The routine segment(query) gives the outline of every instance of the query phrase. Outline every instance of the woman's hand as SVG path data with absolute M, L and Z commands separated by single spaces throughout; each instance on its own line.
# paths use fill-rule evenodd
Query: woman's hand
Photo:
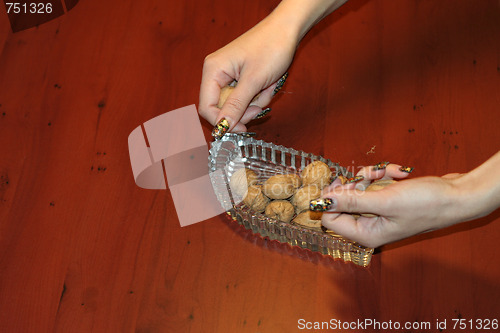
M 276 9 L 267 17 L 250 30 L 222 48 L 206 57 L 204 65 L 200 91 L 199 114 L 215 126 L 213 134 L 217 139 L 222 136 L 228 131 L 246 131 L 246 124 L 262 112 L 263 108 L 269 104 L 272 98 L 281 88 L 286 78 L 286 72 L 292 61 L 297 47 L 300 41 L 309 30 L 324 17 L 342 5 L 347 0 L 282 0 Z M 236 80 L 237 85 L 225 102 L 221 109 L 217 108 L 221 89 Z
M 378 191 L 362 191 L 370 182 L 377 179 L 399 179 L 407 177 L 408 173 L 400 170 L 400 166 L 393 164 L 378 170 L 373 167 L 365 167 L 357 174 L 365 178 L 355 183 L 343 185 L 337 180 L 324 190 L 322 198 L 329 198 L 322 205 L 327 211 L 323 214 L 322 223 L 326 228 L 369 247 L 376 247 L 417 234 L 442 228 L 458 223 L 482 217 L 500 206 L 500 152 L 476 169 L 466 174 L 451 174 L 441 177 L 423 177 L 396 182 Z M 374 213 L 376 217 L 354 216 L 349 213 Z
M 246 124 L 257 116 L 270 101 L 283 84 L 284 80 L 279 81 L 284 75 L 291 63 L 298 43 L 297 35 L 277 20 L 269 17 L 253 28 L 224 47 L 206 57 L 203 69 L 203 75 L 200 93 L 199 114 L 215 126 L 221 119 L 225 118 L 229 124 L 229 129 L 237 132 L 246 131 Z M 229 96 L 221 109 L 217 108 L 221 89 L 234 80 L 238 82 L 236 87 Z M 257 99 L 253 100 L 258 95 Z

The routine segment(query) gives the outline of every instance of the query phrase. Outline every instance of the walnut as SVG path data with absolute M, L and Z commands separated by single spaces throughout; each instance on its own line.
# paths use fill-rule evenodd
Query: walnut
M 267 197 L 262 193 L 261 186 L 256 185 L 252 185 L 248 187 L 248 189 L 247 193 L 243 201 L 246 205 L 252 209 L 257 212 L 263 212 L 270 201 L 268 197 Z
M 222 108 L 222 107 L 227 99 L 234 89 L 235 88 L 231 86 L 227 86 L 222 88 L 220 93 L 219 100 L 219 101 L 217 105 L 218 108 Z
M 301 175 L 303 184 L 306 185 L 314 184 L 318 185 L 321 189 L 326 186 L 330 184 L 331 180 L 332 173 L 328 165 L 323 162 L 319 161 L 314 161 L 305 167 L 302 171 Z
M 286 174 L 282 175 L 276 175 L 271 177 L 264 182 L 263 187 L 263 191 L 265 195 L 272 199 L 286 199 L 290 197 L 295 194 L 296 190 L 300 187 L 301 183 L 300 177 L 295 174 Z
M 321 212 L 316 212 L 308 210 L 297 215 L 292 221 L 292 223 L 293 223 L 303 226 L 316 229 L 321 230 L 321 218 L 323 213 Z
M 304 186 L 297 190 L 297 191 L 291 199 L 291 203 L 295 206 L 296 212 L 299 213 L 305 210 L 309 209 L 310 203 L 311 200 L 316 199 L 320 197 L 322 192 L 320 188 L 314 184 L 312 185 L 308 185 Z
M 295 211 L 293 205 L 289 201 L 285 200 L 276 200 L 270 202 L 265 209 L 265 215 L 270 218 L 273 218 L 280 221 L 286 222 L 290 222 L 293 216 Z
M 217 106 L 220 110 L 221 109 L 229 96 L 233 91 L 238 83 L 234 80 L 230 85 L 223 87 L 220 92 L 219 99 Z M 260 95 L 260 93 L 259 93 L 252 99 L 251 103 L 252 103 L 256 102 Z
M 367 191 L 376 191 L 381 190 L 387 186 L 397 182 L 396 181 L 391 179 L 381 179 L 373 182 L 364 190 Z M 367 217 L 375 217 L 378 215 L 367 213 L 363 213 L 362 216 Z
M 234 172 L 230 180 L 230 187 L 232 192 L 243 198 L 245 195 L 249 186 L 256 184 L 258 180 L 257 174 L 252 170 L 246 168 L 242 168 Z
M 367 191 L 375 191 L 380 190 L 391 184 L 396 183 L 396 181 L 391 179 L 382 179 L 374 181 L 364 190 Z

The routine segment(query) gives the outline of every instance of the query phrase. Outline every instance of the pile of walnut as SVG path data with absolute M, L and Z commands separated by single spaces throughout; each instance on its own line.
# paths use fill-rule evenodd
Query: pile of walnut
M 243 168 L 236 171 L 232 176 L 230 180 L 230 187 L 234 193 L 243 198 L 244 204 L 259 213 L 263 213 L 268 217 L 281 221 L 317 229 L 321 229 L 321 212 L 314 212 L 309 210 L 309 204 L 311 200 L 319 198 L 324 187 L 330 184 L 332 177 L 332 173 L 328 165 L 320 161 L 314 161 L 305 167 L 302 171 L 300 176 L 296 174 L 283 174 L 275 175 L 269 178 L 263 184 L 258 184 L 258 178 L 256 173 L 249 169 Z

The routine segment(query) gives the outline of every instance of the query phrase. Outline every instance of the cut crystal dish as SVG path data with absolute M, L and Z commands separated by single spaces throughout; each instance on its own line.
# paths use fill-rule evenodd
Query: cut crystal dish
M 274 240 L 307 249 L 365 267 L 369 264 L 374 250 L 342 237 L 324 229 L 316 229 L 284 222 L 268 217 L 249 208 L 231 192 L 229 181 L 236 170 L 243 167 L 253 170 L 258 175 L 258 183 L 261 183 L 273 175 L 291 173 L 300 174 L 301 170 L 310 163 L 316 160 L 320 160 L 329 166 L 333 175 L 351 176 L 348 170 L 329 160 L 319 156 L 255 139 L 251 133 L 227 133 L 222 139 L 212 142 L 209 154 L 209 171 L 213 187 L 218 200 L 229 216 L 238 223 L 256 234 Z

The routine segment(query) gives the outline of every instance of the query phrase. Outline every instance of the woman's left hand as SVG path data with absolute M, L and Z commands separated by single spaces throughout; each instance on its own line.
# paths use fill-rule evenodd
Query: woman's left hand
M 374 166 L 362 168 L 357 175 L 365 178 L 359 182 L 342 185 L 338 179 L 323 191 L 323 198 L 331 199 L 331 204 L 323 215 L 322 222 L 325 227 L 347 238 L 369 247 L 375 247 L 424 232 L 445 227 L 464 219 L 463 210 L 458 207 L 461 200 L 456 182 L 462 176 L 458 174 L 452 174 L 442 177 L 424 177 L 396 182 L 378 191 L 362 191 L 373 181 L 379 179 L 402 179 L 407 177 L 409 173 L 403 171 L 401 166 L 388 163 L 387 167 L 377 170 Z M 371 213 L 376 217 L 369 217 L 349 214 L 352 213 Z

